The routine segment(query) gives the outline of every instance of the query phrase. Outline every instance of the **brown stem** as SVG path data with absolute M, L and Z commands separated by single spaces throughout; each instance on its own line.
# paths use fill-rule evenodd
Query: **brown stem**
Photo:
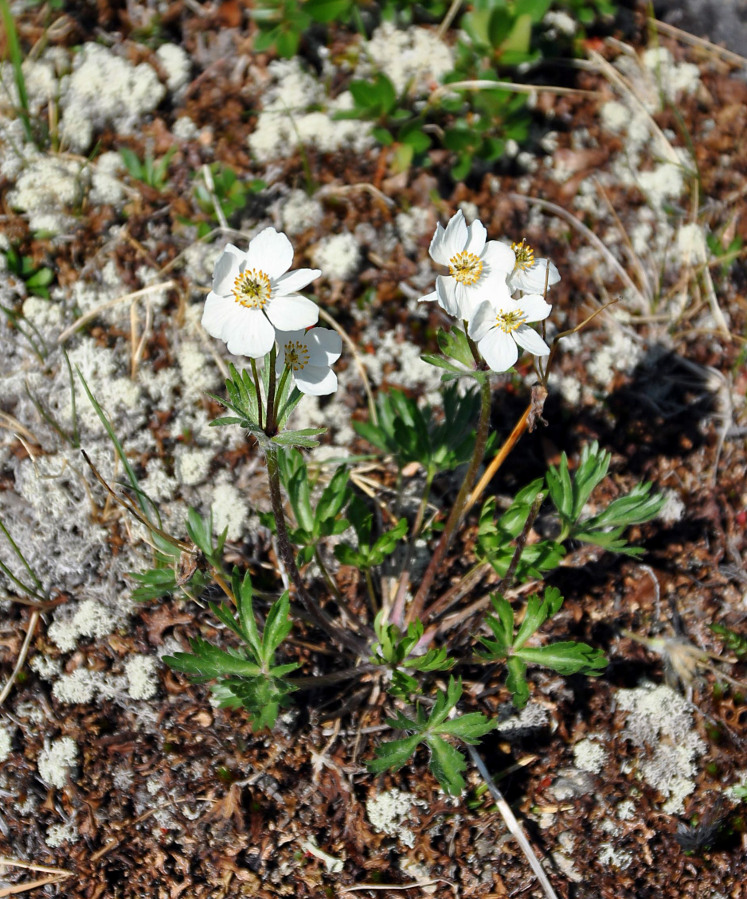
M 464 513 L 469 493 L 473 485 L 485 451 L 489 429 L 491 406 L 491 394 L 488 380 L 486 376 L 481 385 L 481 408 L 477 431 L 473 456 L 461 487 L 446 523 L 438 544 L 407 614 L 407 623 L 420 618 L 430 589 Z

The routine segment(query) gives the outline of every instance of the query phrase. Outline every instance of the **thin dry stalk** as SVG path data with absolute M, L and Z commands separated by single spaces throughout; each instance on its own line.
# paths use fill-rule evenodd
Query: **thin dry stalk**
M 474 763 L 492 795 L 508 829 L 515 838 L 541 885 L 547 899 L 558 899 L 557 895 L 554 890 L 541 866 L 538 858 L 507 802 L 493 780 L 480 755 L 471 744 L 467 748 Z
M 586 240 L 596 248 L 618 275 L 627 288 L 637 297 L 639 305 L 642 311 L 649 311 L 649 302 L 632 280 L 626 270 L 610 251 L 600 238 L 577 218 L 562 207 L 549 201 L 534 197 L 528 197 L 520 194 L 510 193 L 510 197 L 518 201 L 523 201 L 552 213 L 567 222 L 586 238 Z
M 213 204 L 214 210 L 219 222 L 221 228 L 228 230 L 228 223 L 222 206 L 218 199 L 216 194 L 213 176 L 209 166 L 204 164 L 201 171 L 208 193 Z
M 381 891 L 385 890 L 398 891 L 404 891 L 421 887 L 433 886 L 442 883 L 446 884 L 454 890 L 458 894 L 455 884 L 443 878 L 438 878 L 430 880 L 414 881 L 409 884 L 385 884 L 365 883 L 343 888 L 338 891 L 342 894 L 352 893 L 360 890 Z
M 171 289 L 177 286 L 175 281 L 170 280 L 156 284 L 149 285 L 136 291 L 119 296 L 104 302 L 90 310 L 75 321 L 58 336 L 57 343 L 62 344 L 79 328 L 96 318 L 103 311 L 125 302 L 134 302 L 143 297 L 165 290 Z
M 9 694 L 16 679 L 24 664 L 35 629 L 40 617 L 40 612 L 34 608 L 31 615 L 27 632 L 17 660 L 14 669 L 0 695 L 0 707 L 2 705 Z
M 333 328 L 340 336 L 343 341 L 347 346 L 352 355 L 366 394 L 367 398 L 370 419 L 374 424 L 378 424 L 378 418 L 372 389 L 367 374 L 356 345 L 351 339 L 347 333 L 336 321 L 331 315 L 321 308 L 319 310 L 319 317 Z
M 19 434 L 23 434 L 29 442 L 41 446 L 39 439 L 27 428 L 23 425 L 15 418 L 7 413 L 0 411 L 0 427 L 5 428 L 10 431 L 14 432 L 14 436 L 20 439 Z
M 638 107 L 646 118 L 651 132 L 660 145 L 662 156 L 671 163 L 679 167 L 682 165 L 681 161 L 672 145 L 667 139 L 662 130 L 654 120 L 643 102 L 634 89 L 619 71 L 600 54 L 593 50 L 589 50 L 590 63 L 584 65 L 584 61 L 580 61 L 580 67 L 595 70 L 601 74 L 634 104 Z
M 134 301 L 130 308 L 131 346 L 131 378 L 135 377 L 140 360 L 144 351 L 146 340 L 151 330 L 152 322 L 152 307 L 148 298 L 145 299 L 146 318 L 141 337 L 137 341 L 137 330 L 138 324 L 137 305 Z
M 600 96 L 599 92 L 573 88 L 568 88 L 550 85 L 531 85 L 511 82 L 474 79 L 453 82 L 437 87 L 431 94 L 429 102 L 433 103 L 443 95 L 451 93 L 456 89 L 477 90 L 484 90 L 497 89 L 514 93 L 535 94 L 542 92 L 564 96 L 569 95 L 596 97 Z
M 686 32 L 674 26 L 656 19 L 651 19 L 649 24 L 660 33 L 674 38 L 684 43 L 700 48 L 741 68 L 747 67 L 747 58 L 741 55 L 715 44 L 708 40 Z
M 0 866 L 14 867 L 44 873 L 50 875 L 45 878 L 0 889 L 0 897 L 17 895 L 48 884 L 56 883 L 73 875 L 74 872 L 65 869 L 38 864 L 0 856 Z

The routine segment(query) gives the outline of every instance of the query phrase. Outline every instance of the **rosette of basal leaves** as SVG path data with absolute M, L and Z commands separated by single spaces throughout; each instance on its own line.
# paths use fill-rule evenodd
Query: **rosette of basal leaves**
M 298 526 L 289 528 L 288 535 L 291 543 L 298 547 L 297 564 L 306 565 L 314 556 L 317 545 L 322 538 L 340 534 L 349 527 L 349 522 L 343 515 L 343 511 L 354 495 L 348 484 L 349 473 L 345 467 L 340 467 L 318 497 L 312 501 L 313 484 L 310 479 L 306 461 L 301 453 L 293 448 L 279 455 L 278 462 L 281 480 L 285 488 Z M 262 515 L 263 522 L 274 531 L 275 525 L 273 515 Z
M 557 540 L 573 539 L 600 546 L 608 550 L 636 557 L 643 552 L 643 548 L 627 546 L 622 536 L 626 528 L 652 520 L 662 508 L 666 497 L 660 494 L 651 494 L 652 483 L 636 484 L 629 493 L 614 500 L 600 513 L 586 518 L 582 518 L 585 505 L 594 489 L 606 476 L 611 458 L 611 454 L 599 448 L 599 444 L 595 441 L 583 448 L 578 467 L 572 477 L 569 471 L 567 456 L 563 452 L 559 468 L 549 467 L 546 477 L 550 497 L 557 509 L 561 520 L 561 533 Z
M 211 427 L 237 425 L 252 434 L 264 450 L 295 446 L 309 448 L 318 446 L 319 441 L 314 438 L 325 431 L 324 427 L 282 431 L 290 415 L 304 395 L 291 384 L 290 378 L 285 383 L 285 389 L 275 399 L 274 434 L 267 435 L 267 405 L 265 399 L 269 394 L 269 365 L 265 365 L 262 373 L 263 399 L 250 373 L 244 369 L 240 374 L 231 363 L 229 369 L 230 377 L 225 381 L 228 399 L 209 394 L 214 399 L 235 414 L 217 418 L 211 422 Z
M 528 599 L 522 623 L 516 634 L 513 608 L 502 595 L 492 595 L 491 601 L 496 614 L 487 617 L 486 622 L 493 635 L 493 639 L 484 636 L 478 639 L 485 649 L 478 652 L 478 657 L 487 662 L 505 662 L 508 668 L 507 687 L 511 692 L 514 706 L 522 709 L 529 699 L 529 689 L 525 675 L 528 664 L 538 664 L 549 668 L 562 675 L 583 674 L 590 676 L 599 676 L 607 664 L 604 653 L 584 643 L 569 641 L 552 643 L 541 646 L 526 646 L 529 640 L 547 620 L 557 614 L 564 600 L 557 588 L 550 587 L 545 590 L 544 599 L 535 594 Z
M 495 497 L 490 497 L 483 506 L 480 514 L 477 537 L 477 556 L 489 563 L 501 577 L 505 576 L 517 551 L 517 540 L 523 532 L 535 503 L 542 500 L 543 479 L 537 479 L 519 491 L 508 509 L 496 519 Z M 566 551 L 559 543 L 549 540 L 539 540 L 521 545 L 520 554 L 514 569 L 515 581 L 522 582 L 530 578 L 541 577 L 543 572 L 556 568 Z
M 443 389 L 443 416 L 438 420 L 431 405 L 420 409 L 417 403 L 401 391 L 394 389 L 381 396 L 377 403 L 377 422 L 353 422 L 357 433 L 378 449 L 394 457 L 400 469 L 412 462 L 419 462 L 425 470 L 428 483 L 438 473 L 452 470 L 469 461 L 473 453 L 475 436 L 474 425 L 480 409 L 479 393 L 471 390 L 460 396 L 456 384 L 450 384 Z
M 396 718 L 386 720 L 390 726 L 409 734 L 405 738 L 381 744 L 376 750 L 376 758 L 367 762 L 367 767 L 374 773 L 399 770 L 411 757 L 421 743 L 426 745 L 430 753 L 430 768 L 445 792 L 455 796 L 460 795 L 465 785 L 462 775 L 467 766 L 462 753 L 447 740 L 455 737 L 464 742 L 473 745 L 496 726 L 496 722 L 489 720 L 481 713 L 475 712 L 449 718 L 462 693 L 461 679 L 451 677 L 446 692 L 439 690 L 430 711 L 426 713 L 422 703 L 417 703 L 414 718 L 410 718 L 398 711 Z
M 407 671 L 424 673 L 429 672 L 450 670 L 456 661 L 448 657 L 445 647 L 433 648 L 420 655 L 412 655 L 423 636 L 424 630 L 422 623 L 418 620 L 409 624 L 404 634 L 396 624 L 386 623 L 383 610 L 377 614 L 374 624 L 374 629 L 378 642 L 372 648 L 372 663 L 388 666 L 391 670 L 392 680 L 386 691 L 395 698 L 404 699 L 419 691 L 419 681 Z
M 242 644 L 240 649 L 222 649 L 199 637 L 190 641 L 192 653 L 178 652 L 163 659 L 169 666 L 188 675 L 196 683 L 218 681 L 210 687 L 222 707 L 244 706 L 254 729 L 270 728 L 275 724 L 280 708 L 286 706 L 288 695 L 296 689 L 283 678 L 299 666 L 295 663 L 275 664 L 275 653 L 292 628 L 289 612 L 289 599 L 287 591 L 271 606 L 262 631 L 258 626 L 253 608 L 251 579 L 248 571 L 243 578 L 235 568 L 232 577 L 232 591 L 236 599 L 238 615 L 226 604 L 210 603 L 210 609 L 219 621 L 239 638 Z
M 355 531 L 358 543 L 357 548 L 343 542 L 334 547 L 335 556 L 341 564 L 353 566 L 364 572 L 382 564 L 394 551 L 397 545 L 404 537 L 408 529 L 407 521 L 402 517 L 392 529 L 374 537 L 373 513 L 359 496 L 354 495 L 347 508 L 346 516 Z

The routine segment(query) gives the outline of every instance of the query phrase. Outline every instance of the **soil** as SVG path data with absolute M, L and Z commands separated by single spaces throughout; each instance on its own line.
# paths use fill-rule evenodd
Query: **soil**
M 197 4 L 170 2 L 160 36 L 188 51 L 193 70 L 178 100 L 171 96 L 125 137 L 106 125 L 97 136 L 96 154 L 125 146 L 158 159 L 173 148 L 166 183 L 157 188 L 127 176 L 123 204 L 81 204 L 62 238 L 35 233 L 10 200 L 14 178 L 0 177 L 0 231 L 34 266 L 53 269 L 60 313 L 56 336 L 85 313 L 75 284 L 101 284 L 111 262 L 123 293 L 143 289 L 142 268 L 169 284 L 153 313 L 100 312 L 65 340 L 71 349 L 86 341 L 116 361 L 110 380 L 185 370 L 179 332 L 198 321 L 210 274 L 197 283 L 183 263 L 199 222 L 216 223 L 194 203 L 193 174 L 217 159 L 244 180 L 262 178 L 267 187 L 248 197 L 230 239 L 238 244 L 279 219 L 273 202 L 312 180 L 321 200 L 321 219 L 294 235 L 294 267 L 312 265 L 319 244 L 330 232 L 355 234 L 363 251 L 356 274 L 320 289 L 319 301 L 368 356 L 375 356 L 387 335 L 432 352 L 442 318 L 436 306 L 415 314 L 413 298 L 433 288 L 427 253 L 433 227 L 465 203 L 494 236 L 529 240 L 563 275 L 552 296 L 555 333 L 575 328 L 615 300 L 562 346 L 541 425 L 526 435 L 488 489 L 501 503 L 566 453 L 573 463 L 593 439 L 612 454 L 610 476 L 593 496 L 598 507 L 645 479 L 671 495 L 673 512 L 631 532 L 644 554 L 633 559 L 574 544 L 552 579 L 566 601 L 543 637 L 584 641 L 608 653 L 609 667 L 595 679 L 530 669 L 531 715 L 516 721 L 503 672 L 464 668 L 465 706 L 513 723 L 483 741 L 479 750 L 561 897 L 739 898 L 747 896 L 747 805 L 731 789 L 747 780 L 744 640 L 747 594 L 745 397 L 747 126 L 746 61 L 671 29 L 653 29 L 641 9 L 629 9 L 585 41 L 582 65 L 552 72 L 576 93 L 538 93 L 533 138 L 524 154 L 453 182 L 447 152 L 432 150 L 428 165 L 397 172 L 391 152 L 378 146 L 359 154 L 307 151 L 259 165 L 246 147 L 261 107 L 254 92 L 273 56 L 252 51 L 253 28 L 241 3 Z M 104 493 L 75 451 L 69 464 L 81 476 L 67 489 L 98 534 L 79 559 L 72 551 L 83 524 L 54 523 L 60 506 L 24 511 L 30 493 L 19 486 L 22 463 L 60 461 L 61 438 L 39 410 L 21 398 L 23 377 L 35 389 L 67 370 L 58 349 L 39 365 L 27 348 L 4 362 L 2 521 L 30 558 L 45 527 L 52 527 L 43 579 L 51 601 L 40 603 L 6 578 L 0 625 L 0 686 L 5 686 L 0 721 L 12 741 L 0 771 L 0 894 L 99 897 L 453 896 L 461 899 L 544 895 L 477 771 L 469 768 L 463 797 L 445 796 L 421 755 L 396 773 L 373 777 L 366 768 L 393 709 L 373 677 L 306 691 L 272 732 L 254 733 L 240 710 L 215 708 L 206 685 L 194 685 L 159 662 L 155 694 L 139 699 L 122 674 L 132 656 L 160 657 L 194 638 L 226 640 L 204 604 L 173 597 L 135 606 L 126 572 L 147 566 L 148 552 L 131 517 Z M 269 509 L 257 447 L 222 430 L 223 447 L 183 428 L 182 413 L 151 393 L 120 413 L 116 429 L 140 475 L 159 469 L 172 486 L 164 501 L 166 523 L 179 529 L 185 501 L 207 511 L 213 482 L 239 486 L 256 509 Z M 625 134 L 604 127 L 600 109 L 608 100 L 625 98 L 607 63 L 628 57 L 627 82 L 643 97 L 642 53 L 653 45 L 667 48 L 676 63 L 697 66 L 699 86 L 649 113 L 670 146 L 689 156 L 693 170 L 678 198 L 659 203 L 622 173 L 629 154 Z M 31 6 L 16 15 L 21 46 L 123 45 L 130 61 L 152 60 L 157 43 L 140 6 L 102 2 Z M 631 691 L 664 685 L 682 702 L 681 737 L 658 730 L 645 746 L 632 736 Z M 250 569 L 259 588 L 278 592 L 277 555 L 269 531 L 253 516 L 244 536 L 228 540 L 226 561 Z M 492 426 L 504 440 L 530 400 L 531 364 L 521 361 L 517 374 L 496 379 Z M 81 669 L 121 678 L 117 690 L 78 702 L 62 702 L 35 657 L 48 659 L 58 676 Z M 98 633 L 94 624 L 66 651 L 47 632 L 59 613 L 93 598 L 108 610 L 115 625 Z M 661 741 L 676 754 L 678 740 L 698 749 L 677 763 L 692 785 L 678 804 L 645 773 Z M 338 652 L 310 625 L 299 624 L 289 654 L 311 674 L 344 668 Z M 349 356 L 341 360 L 335 423 L 326 439 L 335 454 L 337 428 L 367 416 L 365 396 Z M 6 271 L 4 345 L 21 344 L 28 287 Z M 411 796 L 409 811 L 389 834 L 374 827 L 366 803 L 393 788 Z M 398 241 L 380 251 L 376 235 L 391 233 L 398 212 L 431 209 L 433 219 L 408 250 Z M 175 459 L 183 445 L 212 449 L 209 480 L 179 489 Z M 78 756 L 57 787 L 39 772 L 39 754 L 63 736 L 74 740 Z M 93 416 L 81 440 L 112 484 L 122 479 L 106 436 Z M 474 560 L 473 519 L 444 564 L 437 589 L 445 591 Z M 386 358 L 376 387 L 401 386 L 416 397 L 434 388 L 400 368 L 396 353 Z M 678 232 L 693 222 L 712 238 L 707 266 L 686 260 Z M 222 343 L 201 337 L 210 392 L 220 393 L 227 357 Z M 382 460 L 357 472 L 381 498 L 396 484 L 394 466 Z M 364 613 L 364 583 L 356 571 L 341 571 L 340 588 Z M 183 386 L 183 397 L 207 422 L 221 412 L 218 404 Z M 650 136 L 634 163 L 650 173 L 664 153 Z M 434 502 L 448 512 L 457 481 L 437 479 Z M 189 140 L 174 137 L 175 122 L 186 113 L 198 128 Z M 349 35 L 333 30 L 329 46 L 342 58 Z M 600 765 L 586 764 L 587 740 L 604 750 Z M 596 187 L 584 208 L 573 204 L 594 175 Z M 369 445 L 353 436 L 344 448 L 366 455 Z M 632 236 L 646 222 L 650 254 Z M 663 221 L 673 232 L 670 244 L 656 244 Z M 68 840 L 49 840 L 53 826 L 68 827 Z M 540 515 L 535 532 L 554 526 L 550 516 Z M 730 644 L 711 624 L 736 634 Z

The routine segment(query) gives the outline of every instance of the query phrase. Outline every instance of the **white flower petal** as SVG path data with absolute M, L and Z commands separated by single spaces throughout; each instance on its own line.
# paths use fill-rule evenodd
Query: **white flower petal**
M 496 311 L 493 305 L 488 302 L 483 302 L 476 309 L 469 323 L 468 332 L 469 336 L 474 340 L 479 342 L 495 324 L 496 318 Z
M 452 277 L 442 276 L 439 275 L 436 279 L 436 291 L 438 298 L 439 305 L 450 315 L 454 317 L 459 317 L 460 313 L 459 306 L 456 297 L 456 291 L 457 283 Z
M 274 327 L 280 331 L 290 331 L 302 329 L 315 325 L 318 320 L 318 307 L 310 300 L 300 295 L 295 294 L 288 296 L 281 296 L 273 300 L 267 307 L 267 316 Z
M 429 254 L 434 261 L 445 266 L 449 264 L 449 257 L 446 252 L 444 246 L 444 239 L 445 231 L 441 224 L 437 223 L 436 229 L 429 248 Z
M 329 366 L 338 360 L 342 352 L 342 340 L 339 334 L 331 329 L 321 328 L 314 328 L 306 333 L 306 338 L 311 354 L 311 364 L 325 364 Z M 317 363 L 317 358 L 324 361 Z
M 213 289 L 217 294 L 226 295 L 230 293 L 235 279 L 240 271 L 240 267 L 245 258 L 245 254 L 232 244 L 228 244 L 215 264 L 213 275 Z
M 468 228 L 468 232 L 467 241 L 464 247 L 465 251 L 481 256 L 485 247 L 487 236 L 487 228 L 478 220 L 474 220 Z
M 449 221 L 444 232 L 443 247 L 446 254 L 446 264 L 455 255 L 463 251 L 468 241 L 469 234 L 463 213 L 459 210 Z
M 294 373 L 294 379 L 297 387 L 303 393 L 316 396 L 326 395 L 337 391 L 337 376 L 328 367 L 308 364 L 302 369 Z
M 481 302 L 486 301 L 490 302 L 497 306 L 512 300 L 510 291 L 503 275 L 497 277 L 481 278 L 478 283 L 468 288 L 471 296 L 471 301 L 475 306 Z
M 219 295 L 211 290 L 206 300 L 202 318 L 202 325 L 211 336 L 220 339 L 224 339 L 222 334 L 226 333 L 227 325 L 230 332 L 231 318 L 235 315 L 238 304 L 231 298 Z
M 546 275 L 548 279 L 547 284 L 548 288 L 561 281 L 557 267 L 548 259 L 540 257 L 529 270 L 516 272 L 509 281 L 513 290 L 519 290 L 529 293 L 537 293 L 544 294 Z M 547 269 L 549 265 L 549 276 L 547 276 Z
M 546 303 L 542 295 L 536 294 L 528 294 L 521 297 L 518 303 L 527 321 L 532 322 L 542 321 L 547 318 L 552 309 L 551 305 Z
M 277 279 L 289 269 L 292 263 L 293 255 L 293 249 L 289 239 L 285 234 L 270 227 L 263 230 L 251 240 L 246 255 L 246 268 L 260 270 L 269 275 L 271 279 Z
M 493 371 L 500 372 L 506 371 L 514 365 L 518 358 L 518 348 L 511 336 L 498 328 L 493 328 L 478 343 L 479 350 L 488 365 Z
M 273 347 L 275 340 L 275 331 L 272 325 L 260 310 L 240 308 L 243 313 L 240 321 L 230 334 L 222 337 L 227 343 L 228 351 L 236 355 L 242 355 L 254 358 L 264 357 Z
M 481 257 L 490 275 L 496 275 L 500 273 L 504 280 L 513 271 L 515 264 L 515 255 L 513 250 L 507 245 L 495 240 L 490 240 L 486 245 Z
M 430 302 L 437 301 L 439 297 L 437 291 L 435 290 L 430 293 L 422 296 L 418 298 L 417 302 Z
M 275 280 L 274 285 L 274 291 L 277 296 L 287 295 L 295 293 L 304 288 L 310 283 L 321 275 L 321 271 L 316 269 L 308 269 L 304 268 L 295 270 L 282 275 Z
M 526 325 L 522 325 L 514 331 L 512 336 L 518 345 L 534 355 L 541 356 L 549 355 L 550 351 L 549 348 L 538 332 Z

